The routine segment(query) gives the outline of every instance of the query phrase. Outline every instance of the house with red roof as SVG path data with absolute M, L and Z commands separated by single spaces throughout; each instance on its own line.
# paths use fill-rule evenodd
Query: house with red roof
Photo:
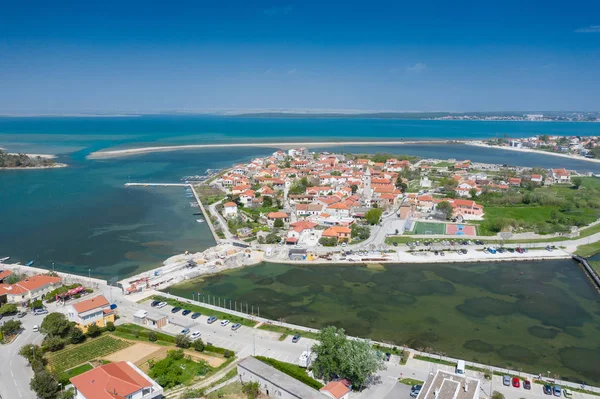
M 327 212 L 332 216 L 340 218 L 348 217 L 350 215 L 350 211 L 348 205 L 345 205 L 347 204 L 341 202 L 337 202 L 327 207 Z
M 509 178 L 508 181 L 509 186 L 517 186 L 517 187 L 521 185 L 521 178 L 516 178 L 516 177 L 514 178 Z
M 273 227 L 275 221 L 277 220 L 281 220 L 285 223 L 289 223 L 289 216 L 287 213 L 278 211 L 280 212 L 271 212 L 267 214 L 267 224 L 271 227 Z
M 236 217 L 238 214 L 238 207 L 236 203 L 231 201 L 226 203 L 223 206 L 223 215 L 225 218 L 229 218 Z
M 241 185 L 233 186 L 231 190 L 232 190 L 232 195 L 239 195 L 248 190 L 252 187 L 249 185 L 243 184 L 245 185 Z
M 0 284 L 0 296 L 5 295 L 7 303 L 17 304 L 23 304 L 40 299 L 44 299 L 47 293 L 59 287 L 62 281 L 60 277 L 45 275 L 37 275 L 29 277 L 14 284 Z
M 121 361 L 100 366 L 72 378 L 70 380 L 75 389 L 75 399 L 152 399 L 161 398 L 163 393 L 163 388 L 150 378 L 131 362 Z
M 336 238 L 340 242 L 344 241 L 349 242 L 351 237 L 351 229 L 347 227 L 343 226 L 332 226 L 322 232 L 322 237 L 331 238 Z
M 67 307 L 67 316 L 70 321 L 75 322 L 77 327 L 86 333 L 90 325 L 95 324 L 99 327 L 105 327 L 107 322 L 115 322 L 115 315 L 114 310 L 110 308 L 110 302 L 102 295 L 101 295 L 72 304 Z
M 558 169 L 552 169 L 552 177 L 554 182 L 557 183 L 569 183 L 570 181 L 570 174 L 566 169 L 562 168 Z
M 320 389 L 320 391 L 330 398 L 335 399 L 348 399 L 351 391 L 346 380 L 340 380 L 338 381 L 332 381 Z
M 252 190 L 247 190 L 240 194 L 239 198 L 239 202 L 245 205 L 249 204 L 256 196 L 255 192 Z
M 309 236 L 314 234 L 315 232 L 314 228 L 317 226 L 317 223 L 312 222 L 303 220 L 298 222 L 293 223 L 289 226 L 292 228 L 288 231 L 287 235 L 286 242 L 290 244 L 295 244 L 299 242 L 303 237 Z
M 483 210 L 483 206 L 476 203 L 475 201 L 462 199 L 455 199 L 447 201 L 451 203 L 453 209 L 453 217 L 461 217 L 464 219 L 480 219 L 484 214 Z

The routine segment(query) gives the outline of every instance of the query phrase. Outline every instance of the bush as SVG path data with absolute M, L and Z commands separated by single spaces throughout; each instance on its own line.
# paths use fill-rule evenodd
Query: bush
M 182 399 L 195 399 L 203 397 L 205 394 L 205 389 L 201 388 L 197 389 L 189 389 L 184 392 L 180 397 Z
M 77 327 L 73 328 L 69 337 L 71 343 L 74 344 L 79 344 L 85 341 L 86 337 L 82 331 L 78 328 Z
M 13 335 L 19 332 L 21 329 L 22 324 L 21 321 L 14 320 L 10 320 L 5 322 L 4 323 L 0 328 L 0 332 L 1 330 L 3 334 L 8 335 Z
M 319 239 L 319 243 L 324 246 L 329 247 L 335 246 L 337 243 L 337 239 L 334 237 L 322 237 Z
M 318 390 L 324 386 L 321 383 L 307 375 L 306 370 L 294 364 L 286 363 L 278 361 L 273 359 L 260 356 L 256 356 L 257 359 L 263 362 L 272 366 L 278 370 L 296 379 L 313 388 Z
M 99 326 L 94 323 L 89 326 L 86 335 L 87 333 L 87 336 L 92 338 L 98 336 L 101 332 L 101 330 Z
M 65 343 L 63 338 L 56 336 L 49 336 L 44 340 L 43 345 L 44 349 L 51 352 L 55 352 L 64 348 Z
M 258 382 L 254 381 L 255 382 L 242 383 L 242 389 L 243 393 L 247 395 L 248 399 L 255 399 L 260 393 L 260 385 Z
M 224 357 L 228 359 L 232 357 L 233 355 L 232 351 L 226 350 L 224 352 Z
M 17 312 L 17 306 L 14 304 L 5 304 L 2 306 L 0 306 L 0 315 L 15 313 Z
M 43 304 L 41 300 L 35 300 L 37 301 L 33 301 L 30 305 L 31 308 L 34 309 L 43 308 Z
M 492 399 L 505 399 L 505 396 L 501 393 L 497 391 L 494 391 L 492 395 Z
M 150 342 L 154 342 L 157 341 L 157 334 L 154 332 L 152 331 L 148 333 L 148 339 Z
M 114 323 L 109 321 L 109 322 L 106 323 L 106 330 L 111 332 L 116 330 L 114 329 L 116 329 Z
M 185 335 L 181 334 L 180 334 L 175 337 L 175 343 L 177 347 L 186 349 L 190 347 L 191 343 L 191 341 L 189 337 Z
M 203 352 L 205 348 L 205 346 L 202 340 L 203 339 L 196 339 L 192 344 L 193 348 L 197 351 L 199 352 Z

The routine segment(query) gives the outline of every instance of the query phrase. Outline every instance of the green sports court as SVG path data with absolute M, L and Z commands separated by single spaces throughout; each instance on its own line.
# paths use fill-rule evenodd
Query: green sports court
M 414 226 L 413 230 L 413 234 L 422 235 L 428 235 L 430 234 L 441 235 L 445 234 L 445 224 L 441 223 L 435 223 L 423 222 L 417 221 Z

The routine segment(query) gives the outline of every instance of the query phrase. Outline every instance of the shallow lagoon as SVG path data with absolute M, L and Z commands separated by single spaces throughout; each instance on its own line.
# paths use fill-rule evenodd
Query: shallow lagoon
M 565 379 L 598 384 L 600 379 L 600 297 L 576 263 L 566 260 L 557 261 L 436 265 L 385 265 L 384 269 L 364 266 L 263 264 L 206 278 L 202 280 L 170 288 L 168 292 L 191 298 L 193 291 L 208 294 L 260 307 L 260 316 L 318 328 L 332 324 L 342 327 L 350 334 L 365 337 L 498 366 L 504 366 L 534 373 L 550 373 Z

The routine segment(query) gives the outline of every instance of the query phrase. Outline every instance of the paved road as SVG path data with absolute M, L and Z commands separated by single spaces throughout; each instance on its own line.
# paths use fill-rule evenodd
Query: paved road
M 29 389 L 29 383 L 33 373 L 27 361 L 18 354 L 20 348 L 24 345 L 32 343 L 40 344 L 42 340 L 42 334 L 31 331 L 33 326 L 41 324 L 42 317 L 29 314 L 19 320 L 23 323 L 23 331 L 11 344 L 2 346 L 0 350 L 0 389 L 0 398 L 7 399 L 35 399 L 36 395 Z M 10 320 L 14 317 L 4 317 L 0 323 Z

